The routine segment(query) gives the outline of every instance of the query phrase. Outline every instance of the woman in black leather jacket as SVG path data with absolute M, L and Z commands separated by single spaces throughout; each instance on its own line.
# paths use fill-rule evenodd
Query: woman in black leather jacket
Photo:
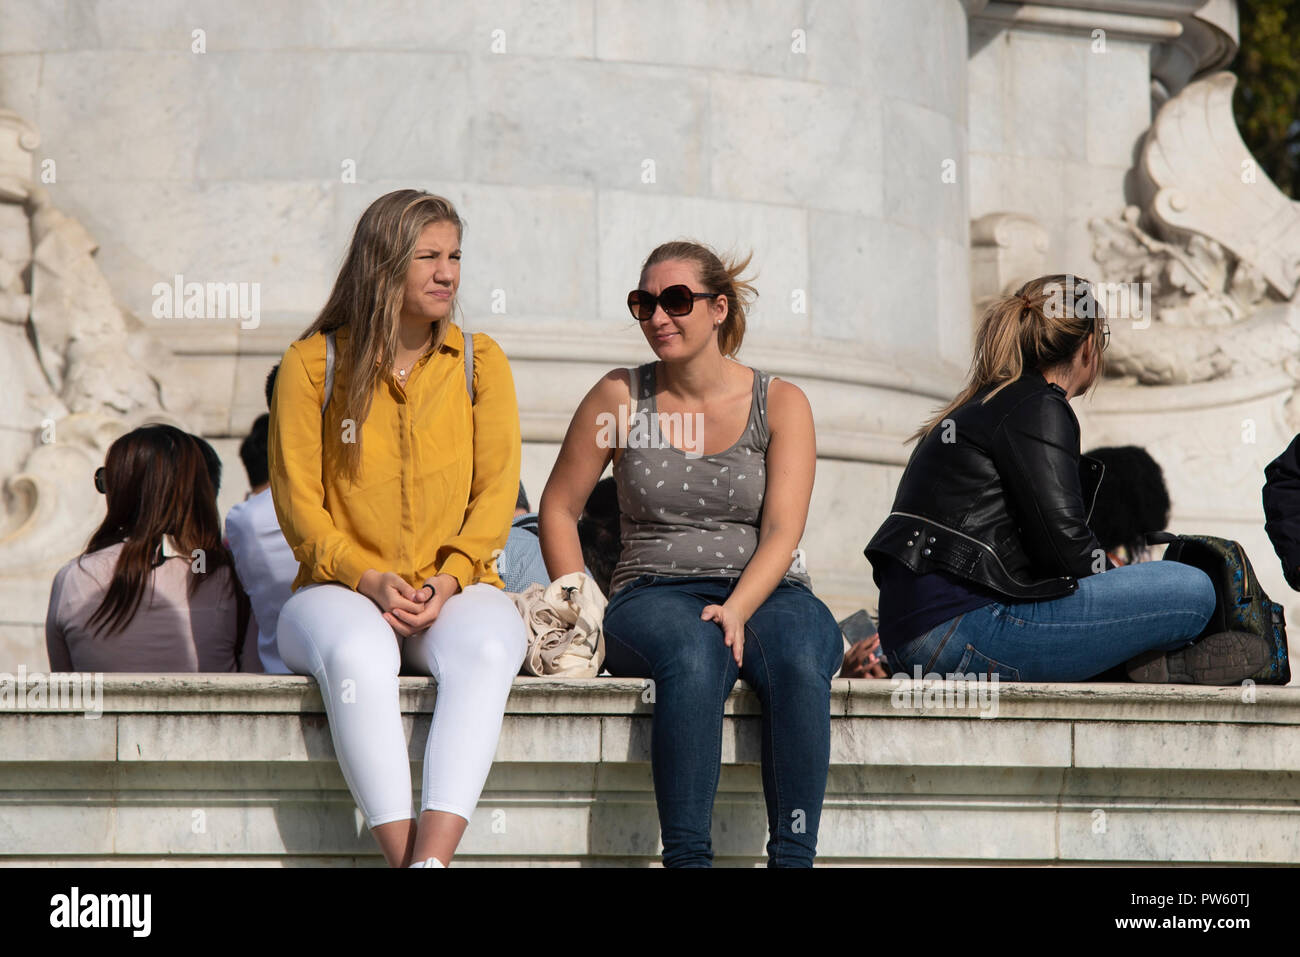
M 1080 681 L 1153 651 L 1187 655 L 1169 670 L 1190 681 L 1223 680 L 1223 663 L 1241 650 L 1205 640 L 1182 652 L 1204 628 L 1215 606 L 1214 588 L 1205 572 L 1177 562 L 1149 562 L 1114 568 L 1087 524 L 1103 465 L 1080 454 L 1079 425 L 1068 402 L 1098 381 L 1109 330 L 1086 279 L 1058 274 L 1034 279 L 988 308 L 978 328 L 970 377 L 965 389 L 912 437 L 919 439 L 901 479 L 891 513 L 865 548 L 880 590 L 880 639 L 896 670 L 915 675 L 987 673 L 1005 680 Z

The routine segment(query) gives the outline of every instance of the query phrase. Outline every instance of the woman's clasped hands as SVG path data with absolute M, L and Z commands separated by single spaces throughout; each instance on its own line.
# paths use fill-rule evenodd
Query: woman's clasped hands
M 375 603 L 383 613 L 383 617 L 399 638 L 409 637 L 424 630 L 436 620 L 444 603 L 461 589 L 459 583 L 453 576 L 446 574 L 435 575 L 419 588 L 414 588 L 400 576 L 392 572 L 381 572 L 371 569 L 364 573 L 356 589 Z

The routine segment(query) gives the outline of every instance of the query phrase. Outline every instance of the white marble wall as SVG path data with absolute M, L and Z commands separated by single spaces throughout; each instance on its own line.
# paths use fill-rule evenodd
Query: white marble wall
M 687 234 L 724 249 L 753 249 L 759 296 L 741 358 L 801 384 L 813 400 L 823 455 L 805 544 L 817 585 L 840 612 L 872 603 L 869 569 L 860 552 L 891 500 L 903 434 L 952 387 L 968 351 L 967 14 L 960 0 L 759 1 L 515 0 L 508 2 L 132 2 L 0 0 L 0 103 L 29 117 L 43 133 L 38 157 L 58 164 L 50 195 L 101 241 L 99 260 L 121 302 L 155 327 L 204 396 L 197 426 L 221 449 L 227 465 L 223 509 L 245 491 L 237 439 L 261 410 L 263 375 L 324 302 L 355 218 L 373 198 L 392 188 L 419 186 L 453 198 L 467 221 L 462 297 L 468 325 L 499 338 L 515 368 L 525 435 L 524 481 L 539 495 L 568 417 L 583 393 L 608 367 L 644 361 L 651 354 L 622 303 L 645 255 L 659 242 Z M 261 326 L 243 330 L 232 320 L 154 320 L 152 286 L 178 274 L 187 280 L 260 283 Z M 346 161 L 355 161 L 356 183 L 342 181 Z M 504 292 L 505 314 L 491 311 L 496 290 Z M 193 52 L 195 30 L 202 30 L 207 52 Z
M 0 0 L 0 104 L 28 117 L 43 135 L 35 160 L 57 164 L 50 196 L 102 242 L 98 258 L 118 298 L 157 332 L 202 397 L 192 425 L 210 438 L 226 460 L 222 511 L 245 492 L 237 443 L 262 406 L 263 376 L 324 301 L 356 217 L 381 192 L 414 185 L 452 197 L 467 220 L 462 298 L 468 325 L 501 341 L 516 371 L 524 438 L 523 479 L 536 500 L 571 412 L 583 393 L 607 369 L 651 356 L 622 303 L 644 256 L 657 242 L 688 234 L 725 249 L 752 249 L 760 294 L 741 359 L 797 382 L 812 400 L 821 455 L 805 544 L 817 589 L 840 614 L 875 602 L 862 547 L 887 510 L 907 451 L 902 438 L 957 389 L 970 352 L 970 220 L 994 211 L 1027 214 L 1047 229 L 1051 270 L 1093 272 L 1088 218 L 1114 214 L 1126 203 L 1136 146 L 1150 121 L 1152 65 L 1194 32 L 1185 18 L 1201 0 L 1133 0 L 1024 6 L 997 0 L 501 0 L 497 2 L 314 0 L 269 4 L 241 0 Z M 1140 388 L 1080 409 L 1090 439 L 1180 448 L 1202 399 Z M 1218 513 L 1199 476 L 1236 475 L 1230 462 L 1215 473 L 1192 456 L 1171 461 L 1176 515 L 1254 543 L 1250 551 L 1275 599 L 1287 593 L 1260 538 L 1256 503 Z M 152 319 L 153 285 L 181 274 L 188 280 L 259 283 L 262 314 L 257 329 L 229 320 Z M 24 582 L 0 582 L 11 620 L 0 623 L 0 659 L 43 666 L 39 632 L 50 575 L 82 542 L 73 542 Z M 1103 53 L 1090 34 L 1094 23 L 1107 29 Z M 1261 446 L 1239 468 L 1261 466 Z

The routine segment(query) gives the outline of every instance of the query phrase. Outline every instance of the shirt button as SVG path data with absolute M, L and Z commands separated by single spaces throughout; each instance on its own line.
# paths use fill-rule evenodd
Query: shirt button
M 935 537 L 931 536 L 929 539 L 929 543 L 933 543 L 936 541 Z
M 924 550 L 923 548 L 923 555 L 928 555 L 932 552 L 929 548 L 925 548 Z
M 906 543 L 909 547 L 914 545 L 914 541 L 910 539 Z

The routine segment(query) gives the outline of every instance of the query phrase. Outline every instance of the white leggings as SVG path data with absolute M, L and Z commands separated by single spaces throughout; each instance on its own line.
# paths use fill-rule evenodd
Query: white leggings
M 295 592 L 282 608 L 277 627 L 277 641 L 282 660 L 294 673 L 314 676 L 322 692 L 337 758 L 350 790 L 369 827 L 413 817 L 410 766 L 399 706 L 397 675 L 402 661 L 410 671 L 433 676 L 437 682 L 437 697 L 424 756 L 422 810 L 447 811 L 469 819 L 477 803 L 495 755 L 506 700 L 526 652 L 526 626 L 510 598 L 490 584 L 475 583 L 447 600 L 432 626 L 408 639 L 399 639 L 372 600 L 338 583 L 309 585 Z

